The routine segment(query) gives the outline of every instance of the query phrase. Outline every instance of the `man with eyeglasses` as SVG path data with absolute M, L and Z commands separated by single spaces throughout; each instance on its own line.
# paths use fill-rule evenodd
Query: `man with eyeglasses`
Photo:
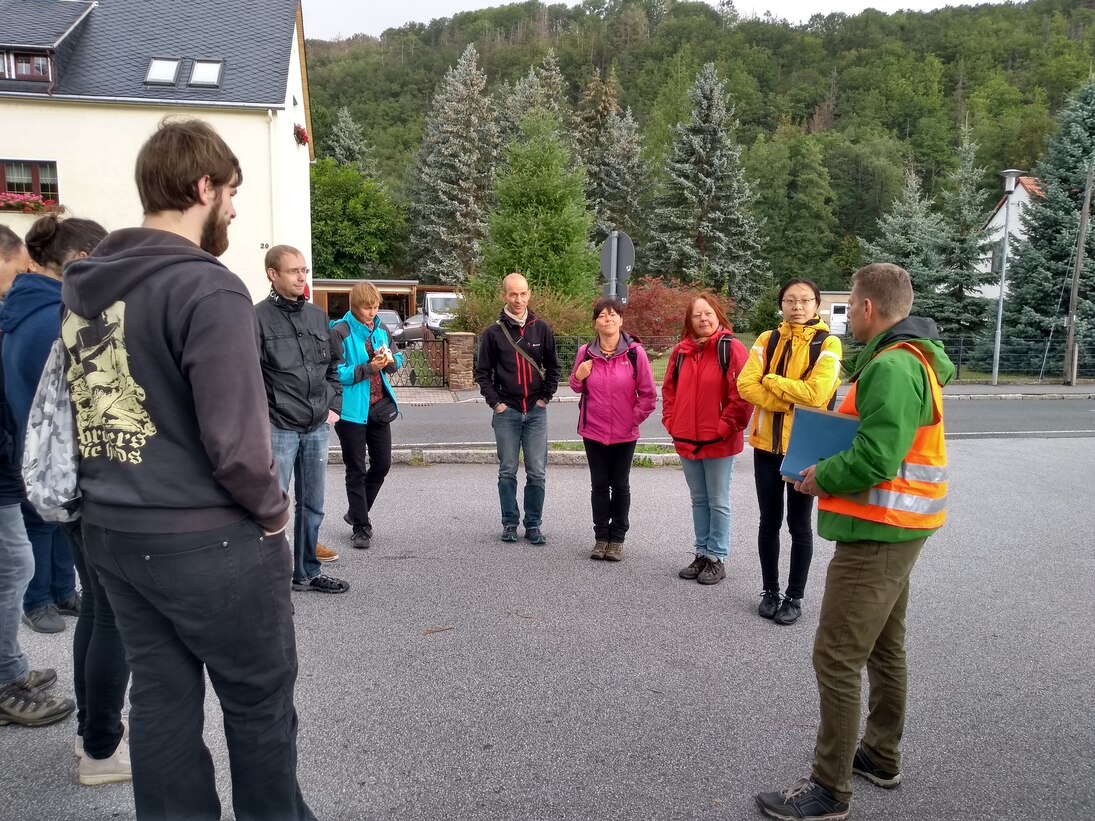
M 340 594 L 349 590 L 348 582 L 321 573 L 321 559 L 334 560 L 338 555 L 324 549 L 327 555 L 318 556 L 318 532 L 324 516 L 324 489 L 331 426 L 338 420 L 342 402 L 342 387 L 337 375 L 341 358 L 331 343 L 327 315 L 304 297 L 308 272 L 302 252 L 288 245 L 275 245 L 265 256 L 266 273 L 272 287 L 269 296 L 256 306 L 260 358 L 269 409 L 273 452 L 282 489 L 288 493 L 290 478 L 294 479 L 295 513 L 293 529 L 294 559 L 292 590 Z

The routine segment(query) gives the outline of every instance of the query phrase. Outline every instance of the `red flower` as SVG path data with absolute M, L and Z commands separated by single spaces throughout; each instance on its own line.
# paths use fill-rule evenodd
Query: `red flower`
M 305 127 L 299 124 L 294 124 L 294 136 L 298 145 L 307 145 L 310 139 L 309 135 Z

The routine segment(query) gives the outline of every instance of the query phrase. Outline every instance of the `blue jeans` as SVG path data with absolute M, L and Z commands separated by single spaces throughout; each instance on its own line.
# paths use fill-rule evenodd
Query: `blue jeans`
M 282 490 L 288 493 L 290 478 L 294 479 L 295 514 L 293 524 L 294 566 L 294 579 L 301 582 L 320 575 L 320 564 L 316 556 L 318 534 L 324 515 L 324 495 L 330 431 L 330 426 L 325 423 L 311 433 L 301 433 L 271 426 L 273 456 L 277 467 Z
M 44 521 L 25 500 L 22 504 L 23 517 L 26 533 L 32 546 L 34 561 L 33 575 L 24 595 L 23 608 L 27 613 L 50 604 L 59 604 L 72 599 L 76 592 L 76 573 L 68 539 L 59 524 Z
M 110 599 L 132 670 L 130 726 L 134 800 L 137 818 L 212 821 L 222 818 L 212 758 L 203 740 L 206 673 L 220 702 L 229 757 L 234 811 L 237 821 L 315 821 L 299 790 L 297 778 L 297 715 L 293 701 L 298 666 L 290 594 L 291 552 L 284 534 L 266 537 L 254 521 L 247 519 L 226 527 L 194 533 L 125 533 L 83 523 L 85 555 Z
M 492 424 L 495 433 L 499 463 L 498 488 L 503 526 L 517 526 L 520 520 L 520 513 L 517 502 L 517 473 L 521 451 L 524 453 L 526 483 L 524 493 L 524 528 L 541 528 L 545 495 L 547 452 L 547 428 L 546 409 L 534 404 L 525 415 L 515 408 L 509 407 L 501 413 L 493 413 Z
M 730 457 L 699 459 L 681 459 L 681 464 L 690 493 L 695 536 L 694 551 L 698 554 L 725 561 L 729 553 L 731 524 L 731 512 L 729 492 L 735 457 Z
M 0 687 L 21 679 L 29 673 L 29 664 L 18 643 L 17 637 L 20 620 L 23 610 L 22 603 L 25 591 L 33 575 L 34 563 L 31 544 L 27 536 L 19 503 L 0 506 Z

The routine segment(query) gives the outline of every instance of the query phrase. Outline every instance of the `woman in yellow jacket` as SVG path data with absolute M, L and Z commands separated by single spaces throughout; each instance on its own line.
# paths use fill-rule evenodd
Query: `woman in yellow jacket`
M 754 451 L 754 475 L 760 515 L 758 544 L 763 586 L 758 614 L 784 626 L 795 622 L 801 614 L 801 603 L 813 553 L 812 497 L 798 492 L 781 478 L 780 467 L 790 436 L 793 406 L 825 408 L 833 398 L 839 383 L 842 345 L 817 315 L 821 295 L 814 281 L 794 278 L 783 286 L 778 297 L 784 319 L 776 329 L 760 334 L 738 379 L 738 394 L 756 406 L 749 438 Z M 781 600 L 779 572 L 780 533 L 784 520 L 784 494 L 787 500 L 787 521 L 792 543 L 788 584 Z

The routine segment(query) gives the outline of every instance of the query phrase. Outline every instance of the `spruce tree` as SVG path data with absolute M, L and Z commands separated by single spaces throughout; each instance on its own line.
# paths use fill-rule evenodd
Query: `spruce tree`
M 348 108 L 344 106 L 338 110 L 336 121 L 327 140 L 327 152 L 337 165 L 352 167 L 364 178 L 377 178 L 377 168 L 372 149 L 365 137 L 363 127 L 354 120 Z
M 699 73 L 689 93 L 693 111 L 688 122 L 676 125 L 671 154 L 665 164 L 665 180 L 653 206 L 648 266 L 652 273 L 689 282 L 694 280 L 734 300 L 740 314 L 748 312 L 769 285 L 771 277 L 762 257 L 762 247 L 752 210 L 753 196 L 742 169 L 740 147 L 733 137 L 736 124 L 714 65 L 709 62 Z
M 932 210 L 932 200 L 923 194 L 919 177 L 910 164 L 906 169 L 905 184 L 899 197 L 895 199 L 890 210 L 878 220 L 878 238 L 873 242 L 861 240 L 866 262 L 889 262 L 900 266 L 909 272 L 914 290 L 913 314 L 938 320 L 946 315 L 945 301 L 937 291 L 942 280 L 943 255 L 942 240 L 945 230 L 943 218 Z
M 941 248 L 942 262 L 938 287 L 939 295 L 945 299 L 938 322 L 945 336 L 978 337 L 985 329 L 991 304 L 978 294 L 980 288 L 998 281 L 997 273 L 980 271 L 980 266 L 991 245 L 991 233 L 985 226 L 984 192 L 981 185 L 986 170 L 976 165 L 977 144 L 972 141 L 970 128 L 962 129 L 962 141 L 958 149 L 958 165 L 948 176 L 948 186 L 941 195 L 941 213 L 945 222 Z
M 499 169 L 495 182 L 496 207 L 490 215 L 482 267 L 473 285 L 484 292 L 496 292 L 504 276 L 515 271 L 523 273 L 534 290 L 545 289 L 571 297 L 589 297 L 593 294 L 599 260 L 588 239 L 593 216 L 584 202 L 582 172 L 576 169 L 559 135 L 559 124 L 545 111 L 534 112 L 523 121 L 520 139 L 512 140 L 505 149 L 505 162 Z
M 1040 371 L 1045 357 L 1052 373 L 1060 373 L 1075 254 L 1088 165 L 1095 161 L 1095 81 L 1089 81 L 1080 89 L 1058 116 L 1058 130 L 1035 170 L 1042 196 L 1034 196 L 1020 216 L 1027 239 L 1012 245 L 1014 255 L 1008 264 L 1002 340 L 1001 368 Z M 1079 288 L 1077 339 L 1079 343 L 1081 374 L 1095 366 L 1095 230 L 1089 230 Z
M 491 196 L 492 173 L 497 151 L 497 128 L 492 104 L 485 94 L 486 76 L 477 66 L 477 52 L 469 45 L 454 68 L 448 71 L 431 107 L 422 146 L 418 153 L 412 178 L 408 216 L 411 230 L 410 250 L 420 278 L 458 284 L 465 282 L 478 269 Z

